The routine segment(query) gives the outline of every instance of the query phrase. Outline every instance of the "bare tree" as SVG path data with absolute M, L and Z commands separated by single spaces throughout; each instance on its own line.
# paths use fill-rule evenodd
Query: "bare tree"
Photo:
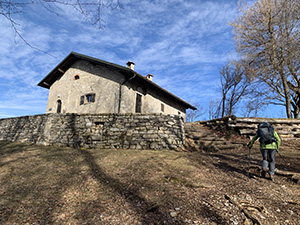
M 267 95 L 271 103 L 284 105 L 286 109 L 286 114 L 288 118 L 292 118 L 292 113 L 295 118 L 299 118 L 300 100 L 299 102 L 300 90 L 300 80 L 299 76 L 300 62 L 300 16 L 300 0 L 257 0 L 252 6 L 242 5 L 241 10 L 243 14 L 235 21 L 231 24 L 234 28 L 237 50 L 246 68 L 247 75 L 253 77 L 266 84 L 267 90 L 260 93 Z
M 258 116 L 258 112 L 265 106 L 264 101 L 260 101 L 262 100 L 258 98 L 252 98 L 252 99 L 246 102 L 245 101 L 245 106 L 242 108 L 243 116 L 248 117 L 250 117 L 252 115 L 253 117 L 257 117 Z
M 217 99 L 213 100 L 210 100 L 209 103 L 208 115 L 209 119 L 215 119 L 220 117 L 220 107 L 219 100 Z
M 192 104 L 198 109 L 194 110 L 188 109 L 186 114 L 186 118 L 187 122 L 193 122 L 197 120 L 197 119 L 199 120 L 201 116 L 202 116 L 206 113 L 206 109 L 205 111 L 204 108 L 200 105 L 201 104 L 197 102 Z
M 233 61 L 220 68 L 221 82 L 222 100 L 221 100 L 219 109 L 221 110 L 221 117 L 227 116 L 231 116 L 236 108 L 238 104 L 243 96 L 247 95 L 247 90 L 250 86 L 250 82 L 248 78 L 244 75 L 244 71 L 241 65 L 242 64 L 240 64 Z
M 41 5 L 46 10 L 56 15 L 60 15 L 61 13 L 60 7 L 69 7 L 83 15 L 85 19 L 91 21 L 93 25 L 103 29 L 102 10 L 107 9 L 111 9 L 111 10 L 123 8 L 119 0 L 24 0 L 20 1 L 16 0 L 0 0 L 0 14 L 11 23 L 12 28 L 17 36 L 24 42 L 29 46 L 35 50 L 42 51 L 41 49 L 35 47 L 24 38 L 20 32 L 18 26 L 20 25 L 16 22 L 15 17 L 16 15 L 22 13 L 25 9 L 27 7 L 31 5 Z

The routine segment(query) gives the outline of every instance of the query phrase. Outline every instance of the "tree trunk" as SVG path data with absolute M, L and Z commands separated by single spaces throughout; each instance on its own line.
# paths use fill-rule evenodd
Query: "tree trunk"
M 281 77 L 284 89 L 285 98 L 285 102 L 286 112 L 287 118 L 293 118 L 292 115 L 291 111 L 291 107 L 290 90 L 288 84 L 286 74 L 285 76 L 284 72 L 281 72 Z
M 222 108 L 221 117 L 223 118 L 225 115 L 225 106 L 226 98 L 226 94 L 223 93 L 222 104 Z

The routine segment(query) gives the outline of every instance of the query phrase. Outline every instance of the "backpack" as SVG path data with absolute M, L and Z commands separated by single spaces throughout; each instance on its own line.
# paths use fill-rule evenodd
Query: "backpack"
M 257 135 L 260 137 L 259 142 L 265 145 L 268 144 L 272 143 L 277 141 L 275 137 L 274 136 L 274 129 L 272 125 L 270 123 L 266 122 L 263 122 L 259 124 L 258 125 Z

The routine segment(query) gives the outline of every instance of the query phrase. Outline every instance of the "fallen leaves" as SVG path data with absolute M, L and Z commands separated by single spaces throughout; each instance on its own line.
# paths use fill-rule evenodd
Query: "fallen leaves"
M 254 165 L 261 155 L 252 154 L 250 173 L 257 179 L 249 178 L 243 168 L 245 161 L 243 151 L 227 150 L 221 153 L 178 152 L 172 151 L 105 150 L 95 149 L 74 149 L 68 148 L 58 149 L 54 147 L 16 145 L 12 143 L 1 146 L 0 141 L 0 152 L 2 152 L 0 163 L 0 224 L 7 224 L 116 224 L 222 224 L 254 224 L 245 214 L 245 210 L 264 224 L 287 223 L 296 224 L 300 221 L 299 187 L 283 177 L 279 177 L 277 183 L 273 183 L 259 177 L 259 170 Z M 31 147 L 27 153 L 26 147 Z M 231 203 L 231 198 L 236 203 Z

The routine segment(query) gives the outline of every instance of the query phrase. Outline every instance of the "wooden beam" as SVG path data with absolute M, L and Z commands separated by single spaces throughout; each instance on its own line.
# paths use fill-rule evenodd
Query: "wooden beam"
M 58 71 L 64 74 L 65 72 L 60 68 L 58 68 Z

